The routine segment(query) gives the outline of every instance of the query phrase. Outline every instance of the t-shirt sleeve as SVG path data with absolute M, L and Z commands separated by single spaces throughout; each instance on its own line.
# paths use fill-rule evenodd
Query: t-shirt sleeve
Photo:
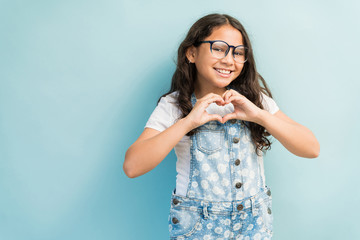
M 262 103 L 264 107 L 265 110 L 272 114 L 275 114 L 279 109 L 279 108 L 275 101 L 271 98 L 265 94 L 263 93 L 261 93 L 262 97 Z
M 174 104 L 170 102 L 170 98 L 168 94 L 167 96 L 161 98 L 159 102 L 154 110 L 150 116 L 144 128 L 152 128 L 161 132 L 163 131 L 172 125 L 173 125 L 175 118 L 174 120 L 173 113 L 174 109 Z

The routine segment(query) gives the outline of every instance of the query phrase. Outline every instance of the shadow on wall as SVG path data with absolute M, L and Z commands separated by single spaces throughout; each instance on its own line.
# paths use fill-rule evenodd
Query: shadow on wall
M 121 225 L 122 230 L 132 234 L 135 239 L 166 239 L 168 236 L 168 214 L 170 203 L 171 192 L 175 186 L 176 180 L 176 157 L 173 151 L 157 166 L 149 172 L 136 178 L 131 179 L 126 176 L 122 168 L 126 151 L 142 132 L 147 121 L 157 104 L 158 98 L 170 89 L 172 75 L 175 69 L 175 65 L 173 61 L 164 61 L 148 71 L 139 74 L 134 86 L 128 94 L 131 97 L 125 101 L 121 98 L 118 100 L 125 103 L 124 109 L 118 116 L 118 124 L 120 131 L 119 139 L 115 140 L 121 148 L 120 154 L 121 172 L 120 183 L 121 192 L 126 194 L 119 195 L 120 207 L 121 216 L 134 216 L 134 219 L 129 219 L 121 218 Z M 143 217 L 142 221 L 149 223 L 142 225 L 142 231 L 138 231 L 136 224 L 133 224 L 139 215 Z M 115 146 L 113 152 L 118 152 Z M 154 231 L 154 229 L 163 229 L 160 231 Z M 144 198 L 146 198 L 146 204 L 144 204 Z M 164 236 L 159 236 L 160 232 Z

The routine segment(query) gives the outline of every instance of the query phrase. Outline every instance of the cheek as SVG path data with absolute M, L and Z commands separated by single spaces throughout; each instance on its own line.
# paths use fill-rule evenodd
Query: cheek
M 196 65 L 196 67 L 198 71 L 203 73 L 204 74 L 205 74 L 210 71 L 213 70 L 214 67 L 216 63 L 216 61 L 212 61 L 211 59 L 202 59 L 202 60 L 197 62 Z
M 244 69 L 244 65 L 243 64 L 237 67 L 237 76 L 239 76 L 242 72 Z
M 233 80 L 234 80 L 238 77 L 239 77 L 243 69 L 242 67 L 238 68 L 237 69 L 237 70 L 235 74 L 233 76 Z

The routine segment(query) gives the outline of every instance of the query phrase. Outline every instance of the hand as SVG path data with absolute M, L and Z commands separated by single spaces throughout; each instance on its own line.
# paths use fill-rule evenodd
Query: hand
M 224 123 L 229 120 L 232 119 L 238 119 L 246 121 L 257 122 L 258 120 L 258 116 L 259 116 L 262 109 L 261 109 L 254 104 L 244 96 L 232 89 L 230 89 L 225 92 L 222 96 L 225 102 L 225 104 L 227 104 L 231 102 L 234 106 L 234 112 L 225 115 L 222 119 L 222 123 Z
M 223 123 L 223 119 L 220 115 L 216 114 L 209 114 L 206 110 L 206 109 L 210 104 L 214 102 L 218 105 L 222 106 L 226 104 L 223 98 L 219 95 L 213 93 L 209 93 L 200 99 L 197 100 L 193 108 L 189 114 L 185 117 L 191 122 L 192 129 L 193 129 L 204 124 L 209 121 L 216 120 L 220 122 L 221 123 Z

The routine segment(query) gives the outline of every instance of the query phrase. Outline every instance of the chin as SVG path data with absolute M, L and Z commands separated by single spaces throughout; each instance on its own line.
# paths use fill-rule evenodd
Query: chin
M 231 84 L 231 82 L 234 80 L 223 80 L 220 82 L 218 82 L 217 87 L 222 88 L 224 88 Z

